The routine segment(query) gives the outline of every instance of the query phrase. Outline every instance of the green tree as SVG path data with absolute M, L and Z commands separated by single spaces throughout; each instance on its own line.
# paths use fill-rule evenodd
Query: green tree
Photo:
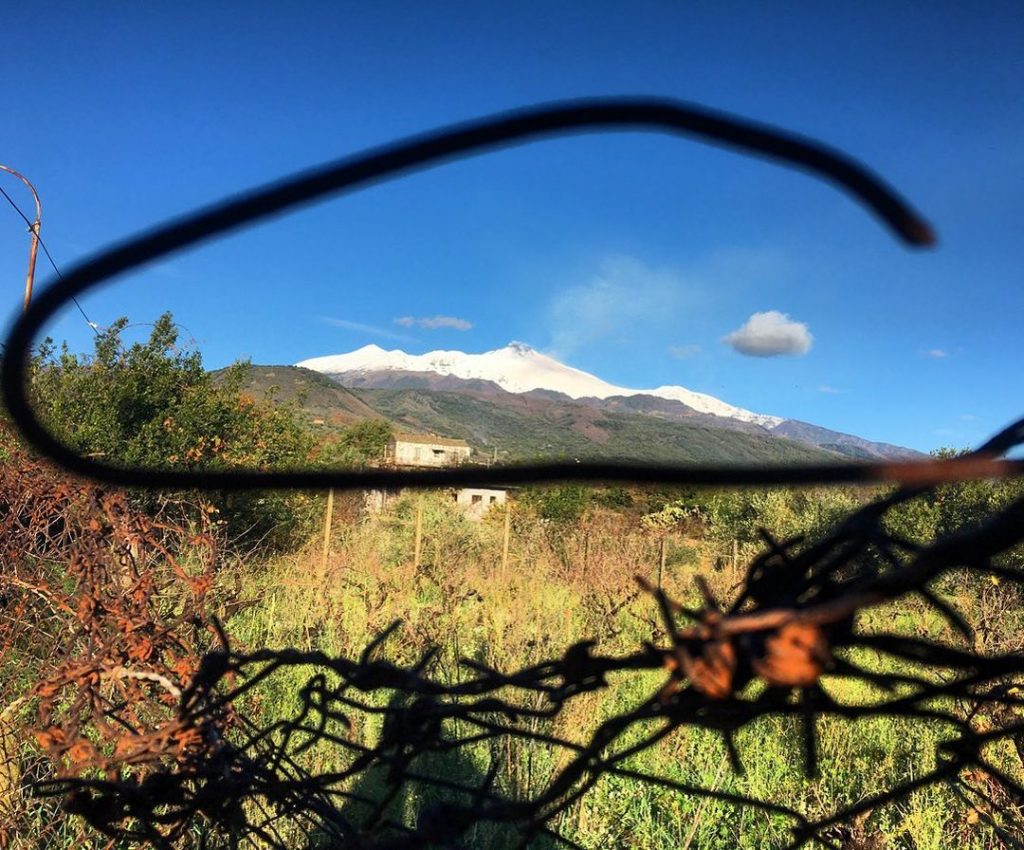
M 558 524 L 575 524 L 581 519 L 591 503 L 591 492 L 587 487 L 577 484 L 561 485 L 529 488 L 523 491 L 520 497 L 520 502 L 542 519 Z
M 328 468 L 362 467 L 382 459 L 386 447 L 393 434 L 393 428 L 388 421 L 382 419 L 360 420 L 343 430 L 337 439 L 321 446 L 316 458 L 318 465 Z
M 923 543 L 980 525 L 988 518 L 1021 493 L 1021 482 L 1010 479 L 1002 481 L 983 480 L 956 482 L 944 484 L 918 498 L 895 507 L 887 518 L 887 527 L 916 543 Z M 949 459 L 965 455 L 969 451 L 943 448 L 932 453 L 937 459 Z
M 96 336 L 92 356 L 72 354 L 65 345 L 58 350 L 48 338 L 32 361 L 31 396 L 47 428 L 68 447 L 112 464 L 130 467 L 201 470 L 297 468 L 308 464 L 313 441 L 291 408 L 255 398 L 240 391 L 248 365 L 236 363 L 222 381 L 215 381 L 203 367 L 200 353 L 179 347 L 177 328 L 169 312 L 157 319 L 147 340 L 128 344 L 122 339 L 128 320 L 122 317 Z M 312 508 L 310 497 L 299 494 L 234 493 L 210 499 L 229 535 L 248 546 L 254 539 L 280 547 L 303 532 Z

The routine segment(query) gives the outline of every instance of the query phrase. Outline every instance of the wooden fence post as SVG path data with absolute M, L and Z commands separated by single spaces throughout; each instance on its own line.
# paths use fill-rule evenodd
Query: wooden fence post
M 417 503 L 417 508 L 415 530 L 414 555 L 414 567 L 419 568 L 421 560 L 422 531 L 423 497 L 419 496 Z
M 333 488 L 330 488 L 328 492 L 324 523 L 324 532 L 323 547 L 321 563 L 321 578 L 326 576 L 330 546 L 333 516 L 333 501 L 334 499 Z
M 660 556 L 657 580 L 657 586 L 659 590 L 662 588 L 662 584 L 663 574 L 666 563 L 666 545 L 667 537 L 662 535 L 660 542 Z
M 510 527 L 511 505 L 506 497 L 503 537 L 501 568 L 503 577 L 507 575 L 508 562 L 509 558 L 510 534 Z

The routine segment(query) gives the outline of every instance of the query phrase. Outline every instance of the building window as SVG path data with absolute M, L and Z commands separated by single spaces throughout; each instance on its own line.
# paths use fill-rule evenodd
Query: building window
M 489 504 L 493 504 L 497 501 L 497 497 L 493 495 L 489 497 Z
M 482 495 L 476 494 L 471 496 L 471 503 L 474 505 L 480 504 L 482 501 Z

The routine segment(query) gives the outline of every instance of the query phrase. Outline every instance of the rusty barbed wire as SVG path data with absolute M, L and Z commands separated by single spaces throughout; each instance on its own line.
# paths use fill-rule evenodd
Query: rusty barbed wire
M 312 847 L 399 848 L 460 845 L 484 823 L 507 829 L 514 847 L 541 841 L 577 846 L 558 830 L 559 818 L 605 777 L 622 778 L 676 792 L 753 808 L 789 822 L 792 849 L 811 843 L 838 848 L 838 828 L 924 788 L 943 783 L 970 802 L 1005 847 L 1020 846 L 1024 838 L 1024 786 L 989 756 L 992 747 L 1008 743 L 1024 763 L 1024 646 L 986 656 L 964 640 L 972 629 L 933 586 L 954 569 L 997 578 L 1007 594 L 1024 588 L 1022 560 L 1000 558 L 1024 542 L 1024 498 L 1018 498 L 981 524 L 921 547 L 886 530 L 888 512 L 926 491 L 905 489 L 868 503 L 815 544 L 763 535 L 766 549 L 750 565 L 734 598 L 725 605 L 698 579 L 703 604 L 691 610 L 639 579 L 660 614 L 665 639 L 620 655 L 597 654 L 594 641 L 582 641 L 543 662 L 507 673 L 464 658 L 465 679 L 453 683 L 432 674 L 433 650 L 406 667 L 379 658 L 398 625 L 383 632 L 357 659 L 294 649 L 238 650 L 216 624 L 217 648 L 199 657 L 185 653 L 175 630 L 196 608 L 168 623 L 140 604 L 149 582 L 123 547 L 152 539 L 145 521 L 125 511 L 119 497 L 85 490 L 108 523 L 70 546 L 80 599 L 103 599 L 103 604 L 79 601 L 74 613 L 91 651 L 62 661 L 32 692 L 39 700 L 36 739 L 59 767 L 55 776 L 35 784 L 35 794 L 60 797 L 67 808 L 103 835 L 172 849 L 193 829 L 254 846 L 295 847 L 298 835 Z M 745 758 L 736 733 L 765 717 L 781 718 L 802 728 L 805 774 L 817 773 L 817 723 L 823 718 L 901 718 L 941 725 L 945 731 L 933 768 L 816 820 L 795 805 L 686 783 L 632 766 L 633 757 L 683 729 L 704 729 L 722 736 L 732 769 L 742 774 Z M 430 770 L 431 760 L 484 747 L 496 753 L 511 740 L 562 752 L 561 766 L 541 788 L 528 794 L 509 791 L 495 762 L 469 780 Z M 582 741 L 556 734 L 550 724 L 581 696 L 660 669 L 664 676 L 635 707 L 600 722 Z M 862 629 L 863 611 L 920 594 L 951 627 L 946 641 Z M 239 707 L 274 676 L 304 674 L 296 711 L 286 719 L 262 725 Z M 880 695 L 868 703 L 842 701 L 828 685 L 838 678 L 862 681 Z M 391 812 L 395 800 L 428 792 L 438 797 L 410 825 Z M 863 649 L 914 667 L 913 673 L 866 669 L 852 658 Z M 346 764 L 318 772 L 303 763 L 303 753 L 324 745 Z M 209 574 L 175 569 L 171 572 L 201 601 Z M 350 732 L 360 718 L 380 721 L 376 744 L 360 743 Z M 121 616 L 149 625 L 101 638 L 102 626 Z M 45 546 L 71 533 L 35 516 L 26 524 L 52 528 Z M 125 588 L 109 581 L 114 564 L 132 578 Z M 360 789 L 370 775 L 378 777 L 376 795 Z M 167 546 L 156 546 L 160 559 L 172 558 Z
M 182 690 L 192 678 L 209 643 L 204 606 L 213 581 L 218 552 L 202 511 L 196 514 L 198 525 L 189 528 L 134 509 L 125 494 L 71 479 L 15 449 L 0 466 L 0 726 L 0 847 L 11 838 L 9 828 L 24 807 L 25 779 L 18 757 L 19 740 L 28 732 L 50 763 L 44 774 L 73 776 L 115 763 L 136 768 L 194 749 L 207 728 L 183 723 L 176 710 Z M 32 721 L 20 722 L 30 706 Z
M 692 609 L 641 581 L 659 615 L 663 637 L 620 655 L 599 654 L 587 639 L 544 661 L 509 673 L 464 658 L 465 679 L 453 682 L 434 674 L 435 651 L 404 667 L 378 655 L 398 626 L 383 632 L 357 659 L 295 649 L 240 649 L 205 611 L 216 559 L 210 535 L 133 511 L 123 494 L 57 477 L 26 459 L 0 466 L 0 658 L 31 643 L 42 658 L 39 679 L 9 704 L 32 705 L 35 743 L 48 756 L 51 775 L 30 783 L 35 794 L 56 798 L 103 836 L 171 849 L 202 833 L 201 845 L 292 847 L 402 848 L 463 845 L 482 824 L 501 825 L 520 848 L 541 841 L 576 846 L 560 827 L 560 817 L 609 776 L 762 811 L 789 824 L 789 846 L 839 846 L 838 827 L 923 789 L 943 783 L 971 804 L 1005 847 L 1024 843 L 1024 787 L 989 756 L 994 745 L 1009 744 L 1024 768 L 1024 654 L 1021 646 L 989 655 L 966 643 L 972 628 L 935 586 L 949 571 L 964 570 L 1000 580 L 1007 594 L 1024 587 L 1020 558 L 1006 558 L 1024 542 L 1024 498 L 1017 498 L 981 524 L 923 546 L 901 537 L 885 526 L 889 512 L 945 481 L 1020 476 L 1024 460 L 998 460 L 1024 440 L 1024 419 L 968 457 L 925 463 L 842 464 L 780 468 L 574 464 L 423 473 L 282 471 L 269 474 L 120 469 L 74 454 L 43 429 L 25 395 L 25 373 L 34 334 L 65 300 L 152 259 L 317 199 L 473 152 L 580 129 L 643 128 L 692 135 L 802 168 L 831 180 L 865 203 L 909 244 L 931 244 L 931 229 L 910 207 L 861 165 L 817 143 L 704 108 L 669 101 L 621 99 L 551 104 L 442 130 L 322 167 L 169 224 L 99 255 L 48 288 L 11 331 L 1 370 L 6 407 L 29 442 L 68 468 L 120 485 L 214 489 L 464 485 L 569 479 L 721 485 L 861 481 L 903 484 L 903 488 L 858 510 L 820 541 L 776 540 L 769 534 L 732 600 L 718 600 L 700 583 L 701 606 Z M 945 731 L 932 768 L 815 820 L 796 803 L 758 798 L 639 769 L 633 759 L 683 729 L 703 729 L 722 736 L 733 772 L 745 768 L 738 732 L 769 716 L 801 727 L 805 773 L 818 771 L 818 723 L 825 718 L 900 718 L 938 724 Z M 470 779 L 430 768 L 432 758 L 506 746 L 511 740 L 561 753 L 557 769 L 537 790 L 508 788 L 495 760 Z M 661 673 L 636 706 L 603 720 L 579 740 L 555 733 L 550 724 L 585 695 Z M 864 629 L 861 614 L 912 594 L 922 597 L 949 626 L 950 638 L 939 640 Z M 286 719 L 263 724 L 244 709 L 261 686 L 285 675 L 305 675 L 296 710 Z M 829 686 L 834 679 L 854 679 L 880 695 L 868 703 L 843 701 Z M 392 810 L 409 793 L 427 791 L 437 796 L 411 824 Z M 861 650 L 907 663 L 914 673 L 867 669 L 855 660 Z M 317 771 L 303 754 L 326 745 L 344 764 Z M 374 744 L 361 743 L 351 730 L 368 718 L 380 723 Z M 9 737 L 0 715 L 0 748 Z M 373 777 L 379 794 L 363 788 Z

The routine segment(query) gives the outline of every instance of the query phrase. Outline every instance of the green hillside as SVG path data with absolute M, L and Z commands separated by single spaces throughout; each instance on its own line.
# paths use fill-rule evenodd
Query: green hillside
M 310 424 L 320 427 L 344 426 L 363 419 L 386 418 L 400 430 L 466 439 L 480 456 L 497 456 L 504 461 L 551 459 L 607 460 L 611 459 L 653 462 L 790 463 L 841 460 L 835 453 L 784 438 L 670 420 L 641 413 L 601 410 L 586 404 L 563 399 L 500 392 L 470 393 L 424 389 L 347 389 L 318 372 L 298 367 L 253 365 L 248 371 L 245 391 L 260 397 L 270 393 L 277 401 L 296 405 Z
M 477 450 L 491 455 L 496 448 L 503 459 L 516 460 L 544 458 L 603 459 L 625 459 L 648 462 L 708 462 L 787 463 L 840 460 L 835 454 L 791 440 L 665 420 L 644 415 L 601 411 L 580 403 L 529 399 L 513 395 L 485 398 L 460 393 L 425 390 L 381 390 L 359 389 L 351 392 L 401 428 L 465 439 Z
M 351 392 L 326 376 L 312 370 L 293 366 L 277 366 L 253 365 L 247 368 L 244 390 L 259 399 L 269 395 L 279 402 L 297 406 L 304 414 L 303 418 L 311 424 L 342 427 L 364 419 L 380 418 L 380 414 L 362 401 Z M 213 374 L 215 378 L 225 370 L 219 370 Z

